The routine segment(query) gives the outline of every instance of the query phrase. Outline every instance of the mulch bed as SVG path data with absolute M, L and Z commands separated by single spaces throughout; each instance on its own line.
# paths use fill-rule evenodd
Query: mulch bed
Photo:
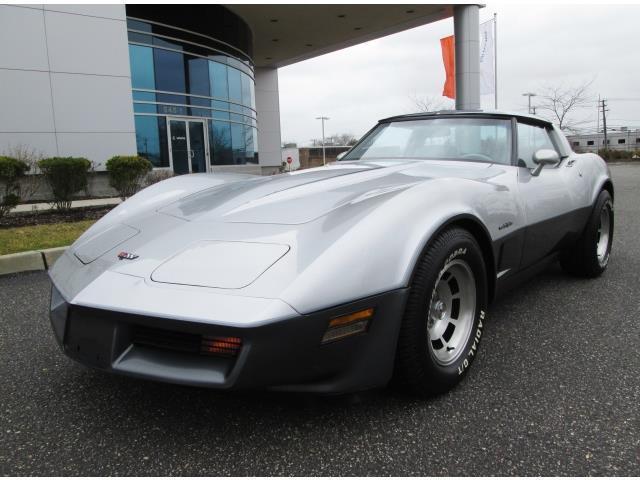
M 11 213 L 0 219 L 0 229 L 8 228 L 47 224 L 75 222 L 85 220 L 98 220 L 116 206 L 114 205 L 108 205 L 106 206 L 94 206 L 73 208 L 68 211 L 64 212 L 56 210 L 49 210 L 34 212 L 25 212 Z

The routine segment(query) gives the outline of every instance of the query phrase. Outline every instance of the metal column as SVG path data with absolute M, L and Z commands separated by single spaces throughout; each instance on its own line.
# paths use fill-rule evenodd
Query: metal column
M 456 110 L 480 110 L 480 100 L 479 25 L 479 5 L 454 5 L 455 60 L 456 92 Z

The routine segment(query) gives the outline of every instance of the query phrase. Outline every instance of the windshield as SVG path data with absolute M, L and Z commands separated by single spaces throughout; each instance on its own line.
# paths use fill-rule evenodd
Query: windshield
M 507 119 L 483 118 L 457 118 L 439 118 L 392 122 L 379 125 L 347 154 L 340 160 L 344 161 L 385 159 L 467 160 L 491 163 L 511 164 L 511 122 Z

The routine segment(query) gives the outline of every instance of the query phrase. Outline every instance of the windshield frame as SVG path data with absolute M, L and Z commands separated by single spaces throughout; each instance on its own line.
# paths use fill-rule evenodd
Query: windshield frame
M 517 166 L 517 120 L 515 116 L 511 115 L 484 113 L 478 113 L 476 114 L 430 114 L 401 117 L 394 117 L 380 121 L 372 128 L 338 161 L 343 163 L 348 161 L 355 162 L 378 161 L 401 161 L 404 159 L 409 160 L 413 159 L 423 161 L 456 161 L 480 163 L 490 163 L 488 162 L 479 160 L 464 158 L 447 159 L 412 157 L 397 158 L 363 159 L 359 158 L 355 159 L 350 158 L 351 154 L 356 150 L 358 146 L 366 141 L 373 135 L 384 125 L 408 121 L 427 121 L 441 119 L 484 119 L 505 120 L 509 122 L 508 129 L 509 127 L 510 148 L 509 163 L 492 162 L 492 164 L 511 166 Z

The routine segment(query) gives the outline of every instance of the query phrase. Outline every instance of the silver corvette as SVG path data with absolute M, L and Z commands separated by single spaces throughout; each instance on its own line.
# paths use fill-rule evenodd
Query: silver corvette
M 143 190 L 107 214 L 72 245 L 49 272 L 52 280 L 51 318 L 54 334 L 66 355 L 91 367 L 142 378 L 214 388 L 263 388 L 324 393 L 348 392 L 383 386 L 394 378 L 415 392 L 426 395 L 450 390 L 467 372 L 478 350 L 491 300 L 556 258 L 570 274 L 596 278 L 607 268 L 613 236 L 613 186 L 607 166 L 597 154 L 575 154 L 560 130 L 539 118 L 507 113 L 436 112 L 383 119 L 341 159 L 330 166 L 267 177 L 232 174 L 195 174 L 171 178 Z

